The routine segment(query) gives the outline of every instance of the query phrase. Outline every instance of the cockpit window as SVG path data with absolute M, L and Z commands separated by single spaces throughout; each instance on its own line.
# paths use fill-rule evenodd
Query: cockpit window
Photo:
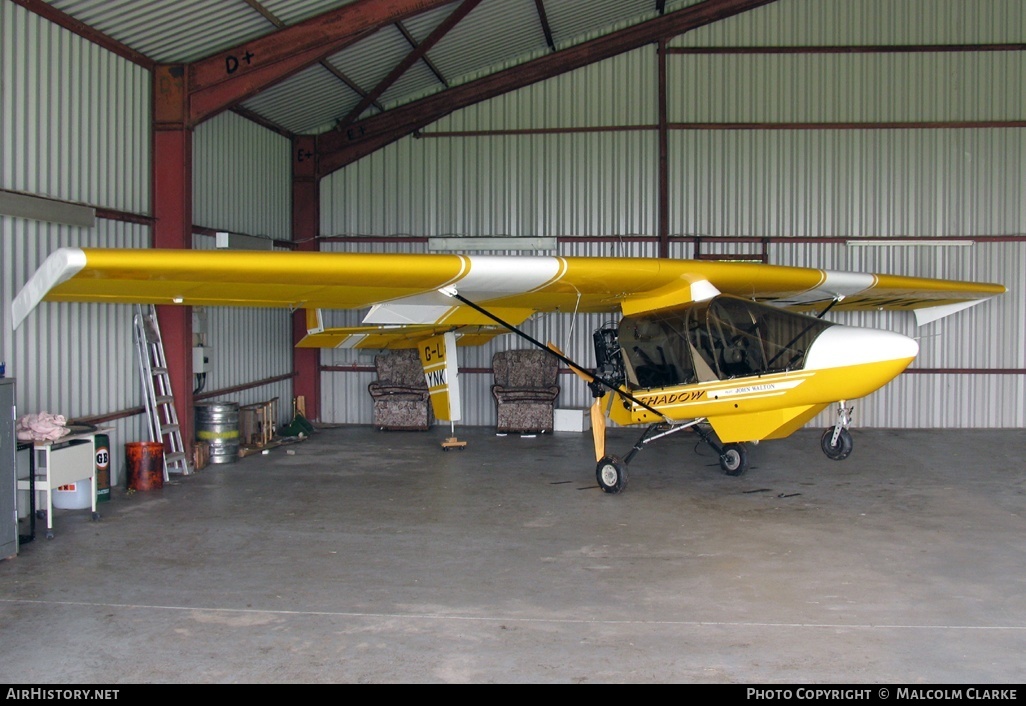
M 628 381 L 633 387 L 652 388 L 799 369 L 804 366 L 806 353 L 813 340 L 832 323 L 727 295 L 720 295 L 710 300 L 624 317 L 620 322 L 618 339 L 624 355 Z

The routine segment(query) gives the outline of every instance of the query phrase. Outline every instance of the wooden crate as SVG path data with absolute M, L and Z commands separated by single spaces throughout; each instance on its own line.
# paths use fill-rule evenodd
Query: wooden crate
M 239 423 L 240 441 L 243 446 L 261 448 L 269 444 L 274 439 L 278 397 L 264 402 L 240 406 L 239 411 Z

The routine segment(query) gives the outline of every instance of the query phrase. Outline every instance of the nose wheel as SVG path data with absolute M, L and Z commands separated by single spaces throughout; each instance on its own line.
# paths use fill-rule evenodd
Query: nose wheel
M 848 428 L 850 426 L 853 407 L 846 407 L 843 399 L 837 406 L 837 423 L 825 431 L 821 438 L 821 449 L 826 456 L 833 460 L 845 460 L 853 450 L 853 440 Z
M 850 432 L 846 429 L 835 430 L 835 428 L 828 428 L 821 437 L 821 448 L 824 454 L 829 458 L 833 460 L 844 460 L 849 456 L 853 448 L 853 440 Z

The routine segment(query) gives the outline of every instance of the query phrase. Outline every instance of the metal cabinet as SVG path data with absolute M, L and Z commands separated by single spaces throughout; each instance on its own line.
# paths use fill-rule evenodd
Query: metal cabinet
M 16 452 L 17 444 L 15 434 L 16 411 L 15 406 L 15 379 L 0 378 L 0 559 L 11 557 L 18 553 L 17 483 L 16 478 Z

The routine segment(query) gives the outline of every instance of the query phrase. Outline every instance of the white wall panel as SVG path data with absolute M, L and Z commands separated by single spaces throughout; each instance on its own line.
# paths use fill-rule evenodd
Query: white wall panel
M 778 0 L 766 6 L 689 32 L 672 41 L 675 46 L 756 46 L 954 44 L 1021 42 L 1026 26 L 1026 10 L 1020 0 L 829 0 Z
M 671 55 L 667 61 L 669 122 L 901 122 L 963 120 L 1010 120 L 1026 113 L 1026 96 L 1008 88 L 1020 85 L 1026 80 L 1026 62 L 1021 51 L 968 52 L 741 54 Z
M 420 139 L 407 138 L 323 179 L 322 232 L 327 235 L 530 236 L 563 236 L 653 235 L 655 227 L 652 205 L 657 187 L 655 135 L 647 131 L 554 134 L 536 136 L 514 135 Z
M 150 120 L 149 75 L 145 70 L 9 2 L 0 3 L 0 88 L 3 106 L 0 127 L 0 188 L 136 213 L 149 213 Z
M 196 224 L 219 230 L 285 240 L 290 238 L 291 166 L 291 141 L 229 111 L 203 123 L 193 133 L 193 220 Z
M 923 130 L 771 130 L 673 131 L 670 135 L 670 184 L 671 234 L 723 236 L 900 237 L 1009 235 L 1024 232 L 1026 197 L 1021 187 L 1026 146 L 1026 130 L 1013 128 L 953 129 Z

